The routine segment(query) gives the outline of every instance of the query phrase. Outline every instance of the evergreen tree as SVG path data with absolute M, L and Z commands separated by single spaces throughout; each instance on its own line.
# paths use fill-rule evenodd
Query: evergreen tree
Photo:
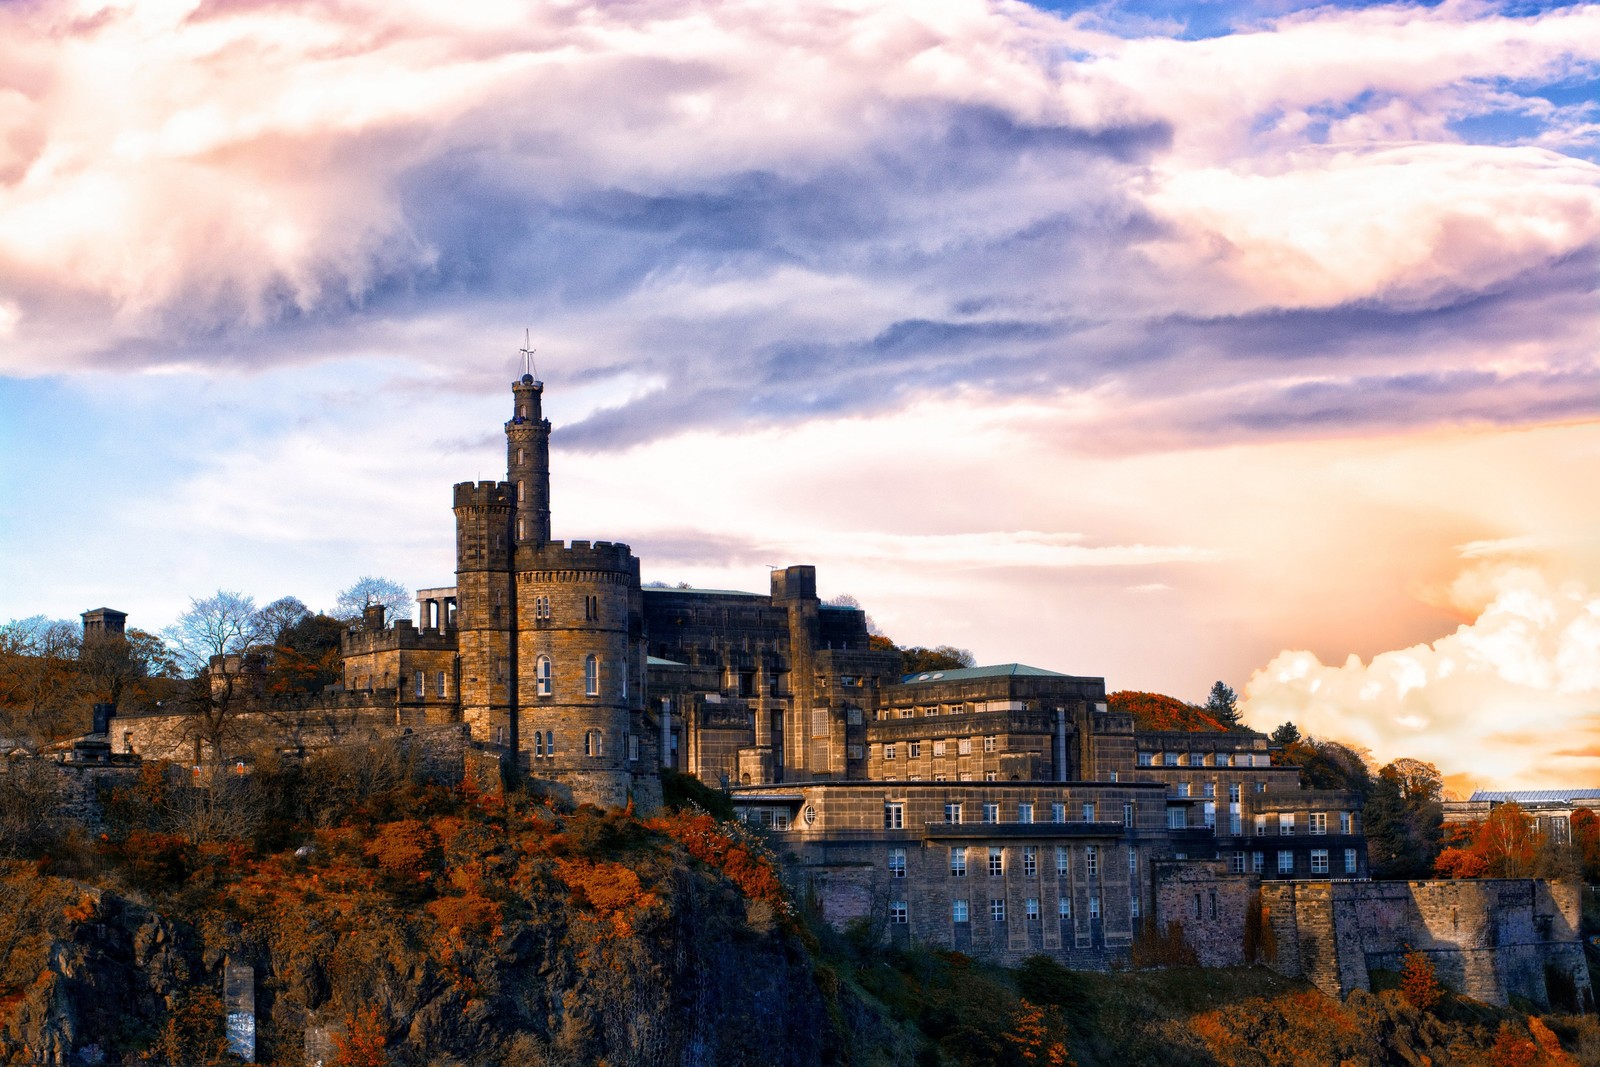
M 1236 691 L 1219 679 L 1211 687 L 1205 707 L 1206 712 L 1219 722 L 1230 728 L 1235 728 L 1241 725 Z
M 1286 722 L 1273 731 L 1269 738 L 1277 745 L 1289 745 L 1299 741 L 1301 737 L 1300 730 L 1291 722 Z

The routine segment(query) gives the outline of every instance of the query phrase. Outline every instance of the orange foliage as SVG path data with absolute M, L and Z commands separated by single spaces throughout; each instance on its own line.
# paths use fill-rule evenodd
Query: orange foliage
M 737 828 L 719 824 L 707 813 L 692 814 L 685 812 L 662 816 L 647 822 L 649 827 L 678 841 L 695 858 L 723 872 L 748 899 L 766 902 L 779 916 L 792 917 L 792 910 L 772 861 L 759 844 L 743 836 Z
M 1412 950 L 1404 958 L 1401 975 L 1401 992 L 1405 999 L 1420 1011 L 1431 1011 L 1442 998 L 1443 991 L 1438 981 L 1433 963 L 1425 954 Z
M 658 898 L 644 889 L 634 870 L 617 863 L 557 860 L 557 873 L 561 881 L 596 912 L 598 918 L 609 920 L 614 934 L 620 938 L 632 937 L 633 929 L 628 914 L 636 908 L 650 908 L 658 902 Z
M 1495 1042 L 1489 1052 L 1489 1063 L 1494 1067 L 1540 1067 L 1544 1060 L 1537 1045 L 1518 1031 L 1512 1023 L 1506 1022 L 1501 1025 Z
M 1496 805 L 1486 819 L 1455 827 L 1448 847 L 1443 849 L 1435 862 L 1435 872 L 1446 878 L 1525 877 L 1532 874 L 1543 840 L 1533 820 L 1514 801 Z
M 1543 1056 L 1546 1067 L 1578 1067 L 1577 1061 L 1561 1047 L 1559 1040 L 1556 1036 L 1539 1018 L 1530 1016 L 1527 1021 L 1531 1037 Z
M 1004 1039 L 1014 1047 L 1020 1060 L 1027 1064 L 1041 1064 L 1050 1067 L 1071 1067 L 1074 1063 L 1069 1054 L 1065 1042 L 1065 1029 L 1059 1018 L 1025 999 L 1020 999 L 1012 1020 L 1012 1030 L 1003 1035 Z
M 1207 713 L 1205 709 L 1162 694 L 1123 690 L 1108 694 L 1107 703 L 1109 710 L 1132 714 L 1137 730 L 1200 731 L 1226 731 L 1228 727 Z
M 440 839 L 426 823 L 409 819 L 386 824 L 365 848 L 367 855 L 374 859 L 385 873 L 395 878 L 413 881 L 425 878 L 436 862 Z
M 387 1029 L 375 1007 L 369 1007 L 347 1018 L 345 1033 L 333 1035 L 332 1040 L 336 1050 L 329 1067 L 386 1067 L 390 1062 L 386 1048 Z

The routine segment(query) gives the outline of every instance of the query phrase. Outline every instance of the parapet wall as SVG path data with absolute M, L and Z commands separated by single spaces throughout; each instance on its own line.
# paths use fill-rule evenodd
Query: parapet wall
M 577 571 L 611 572 L 632 577 L 636 583 L 639 573 L 639 561 L 632 555 L 630 545 L 601 541 L 575 540 L 569 543 L 557 542 L 518 545 L 516 556 L 516 568 L 519 572 L 538 571 L 550 572 Z
M 458 483 L 453 486 L 453 507 L 474 506 L 491 506 L 508 507 L 512 504 L 510 484 L 506 482 L 482 481 L 477 483 L 469 482 Z

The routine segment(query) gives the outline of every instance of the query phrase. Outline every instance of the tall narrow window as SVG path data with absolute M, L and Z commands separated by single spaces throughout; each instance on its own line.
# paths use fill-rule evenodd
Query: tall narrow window
M 544 736 L 542 731 L 534 731 L 534 756 L 541 759 L 544 755 Z
M 550 697 L 553 693 L 553 677 L 552 664 L 549 657 L 540 655 L 536 662 L 536 683 L 537 695 L 541 697 Z
M 620 676 L 621 688 L 621 696 L 625 701 L 628 696 L 629 666 L 626 654 L 621 661 L 621 672 Z
M 591 654 L 585 659 L 585 690 L 587 695 L 596 697 L 599 693 L 599 661 L 597 657 Z
M 517 499 L 519 503 L 524 501 L 525 497 L 525 482 L 519 480 L 517 488 Z
M 443 671 L 439 671 L 436 676 L 437 690 L 437 694 L 439 698 L 445 698 L 447 694 L 446 687 L 446 673 Z
M 517 537 L 519 541 L 525 538 L 525 530 L 524 519 L 519 517 L 517 521 Z
M 420 670 L 415 672 L 415 691 L 418 699 L 424 699 L 426 696 L 426 689 L 425 672 Z
M 555 752 L 554 734 L 553 730 L 545 732 L 545 751 L 547 756 L 554 756 Z

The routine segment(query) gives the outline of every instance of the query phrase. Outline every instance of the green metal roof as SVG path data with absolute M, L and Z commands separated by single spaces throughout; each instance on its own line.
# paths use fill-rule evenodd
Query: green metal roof
M 1012 676 L 1053 677 L 1072 677 L 1061 673 L 1016 663 L 922 672 L 903 676 L 901 680 L 902 684 L 912 684 L 971 680 Z

